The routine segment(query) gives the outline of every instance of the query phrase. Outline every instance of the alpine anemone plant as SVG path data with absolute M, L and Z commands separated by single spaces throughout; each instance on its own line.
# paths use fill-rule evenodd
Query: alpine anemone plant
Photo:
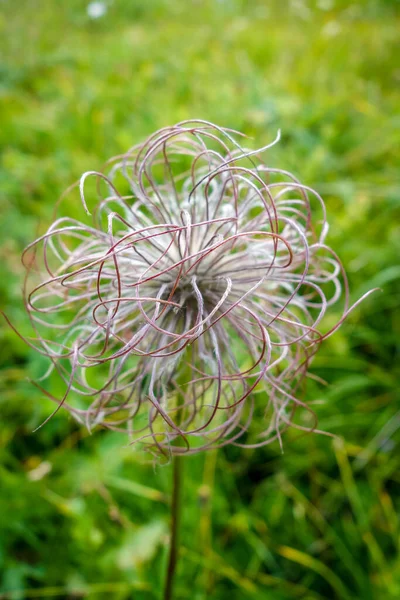
M 103 171 L 86 171 L 76 185 L 82 206 L 82 221 L 70 216 L 57 217 L 46 232 L 26 248 L 23 257 L 27 270 L 24 301 L 36 336 L 25 340 L 51 362 L 47 375 L 56 370 L 66 385 L 63 397 L 52 397 L 58 408 L 63 407 L 90 430 L 97 427 L 126 432 L 132 443 L 140 442 L 157 454 L 189 454 L 230 444 L 255 448 L 276 441 L 289 426 L 304 430 L 316 430 L 315 414 L 299 396 L 312 359 L 323 340 L 332 334 L 361 299 L 350 307 L 347 278 L 338 256 L 325 242 L 328 230 L 324 204 L 320 195 L 286 171 L 269 166 L 262 157 L 279 138 L 259 150 L 245 150 L 240 143 L 242 134 L 197 119 L 159 130 L 142 143 L 107 162 Z M 340 315 L 334 325 L 320 330 L 327 311 L 341 299 Z

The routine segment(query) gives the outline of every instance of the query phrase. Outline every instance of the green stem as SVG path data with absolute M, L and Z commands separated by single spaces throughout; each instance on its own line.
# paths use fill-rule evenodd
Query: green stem
M 173 483 L 171 509 L 170 543 L 168 564 L 164 591 L 163 600 L 172 600 L 173 586 L 174 579 L 178 557 L 179 543 L 179 533 L 181 506 L 182 472 L 182 464 L 183 458 L 177 455 L 173 456 Z

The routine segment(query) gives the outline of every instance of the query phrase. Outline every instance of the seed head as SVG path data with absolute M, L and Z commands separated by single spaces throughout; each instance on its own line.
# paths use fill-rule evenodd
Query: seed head
M 350 310 L 346 275 L 335 252 L 324 243 L 328 231 L 324 203 L 319 195 L 287 172 L 267 165 L 261 157 L 275 142 L 254 152 L 241 148 L 239 134 L 204 121 L 188 121 L 156 132 L 141 144 L 108 162 L 104 172 L 86 172 L 77 184 L 84 209 L 89 216 L 88 180 L 96 179 L 98 196 L 90 224 L 71 217 L 57 217 L 44 235 L 29 245 L 23 256 L 27 266 L 26 307 L 37 336 L 29 343 L 51 360 L 51 370 L 56 370 L 67 385 L 63 398 L 54 398 L 58 410 L 62 405 L 90 429 L 97 425 L 128 433 L 132 442 L 140 441 L 156 452 L 191 453 L 228 444 L 257 447 L 278 439 L 289 424 L 301 429 L 315 429 L 315 423 L 297 415 L 300 408 L 313 412 L 296 396 L 319 344 L 336 330 Z M 322 333 L 319 326 L 327 310 L 342 297 L 342 315 L 334 326 Z

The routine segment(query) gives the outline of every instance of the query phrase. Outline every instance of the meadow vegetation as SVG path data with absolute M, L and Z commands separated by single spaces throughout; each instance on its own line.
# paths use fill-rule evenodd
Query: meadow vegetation
M 24 271 L 20 261 L 21 250 L 50 222 L 58 196 L 86 170 L 100 168 L 109 157 L 122 152 L 162 126 L 195 116 L 246 132 L 251 147 L 267 144 L 281 128 L 282 141 L 268 153 L 269 164 L 292 172 L 324 196 L 331 225 L 328 241 L 338 252 L 348 272 L 353 301 L 376 285 L 383 289 L 366 300 L 321 348 L 311 371 L 328 382 L 326 386 L 310 380 L 302 395 L 319 416 L 319 427 L 338 436 L 285 434 L 283 455 L 278 444 L 257 450 L 225 449 L 188 458 L 185 467 L 184 507 L 181 555 L 175 599 L 339 600 L 397 600 L 400 596 L 400 458 L 399 351 L 400 323 L 400 185 L 398 176 L 400 137 L 400 70 L 395 50 L 399 31 L 399 4 L 393 0 L 295 0 L 286 2 L 254 0 L 108 0 L 105 14 L 93 19 L 84 1 L 4 0 L 0 4 L 0 115 L 1 307 L 26 336 L 31 333 L 21 298 Z M 27 379 L 39 379 L 48 363 L 22 342 L 3 322 L 0 349 L 0 599 L 22 600 L 29 598 L 158 599 L 166 562 L 170 469 L 151 464 L 119 434 L 96 431 L 91 435 L 62 410 L 38 432 L 32 433 L 54 407 Z M 46 384 L 51 393 L 63 396 L 63 384 L 53 375 Z M 70 206 L 76 218 L 84 218 L 81 207 Z

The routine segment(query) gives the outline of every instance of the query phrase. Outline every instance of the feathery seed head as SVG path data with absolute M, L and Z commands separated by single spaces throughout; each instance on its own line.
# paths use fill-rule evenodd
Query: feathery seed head
M 236 133 L 201 120 L 185 122 L 160 130 L 127 153 L 108 162 L 105 172 L 86 172 L 78 184 L 81 200 L 88 215 L 87 180 L 96 178 L 99 197 L 90 225 L 70 217 L 58 217 L 44 234 L 27 248 L 24 255 L 27 265 L 26 306 L 36 333 L 36 349 L 51 359 L 51 370 L 56 370 L 66 383 L 65 397 L 55 400 L 90 428 L 98 425 L 127 432 L 132 441 L 141 441 L 157 452 L 192 453 L 230 443 L 255 447 L 272 442 L 291 424 L 300 429 L 316 428 L 293 419 L 298 408 L 310 409 L 295 396 L 321 341 L 335 331 L 349 312 L 347 279 L 338 257 L 324 242 L 328 230 L 322 198 L 288 172 L 267 166 L 260 157 L 269 146 L 256 151 L 243 150 Z M 343 294 L 344 312 L 337 325 L 323 335 L 317 330 L 327 310 Z

